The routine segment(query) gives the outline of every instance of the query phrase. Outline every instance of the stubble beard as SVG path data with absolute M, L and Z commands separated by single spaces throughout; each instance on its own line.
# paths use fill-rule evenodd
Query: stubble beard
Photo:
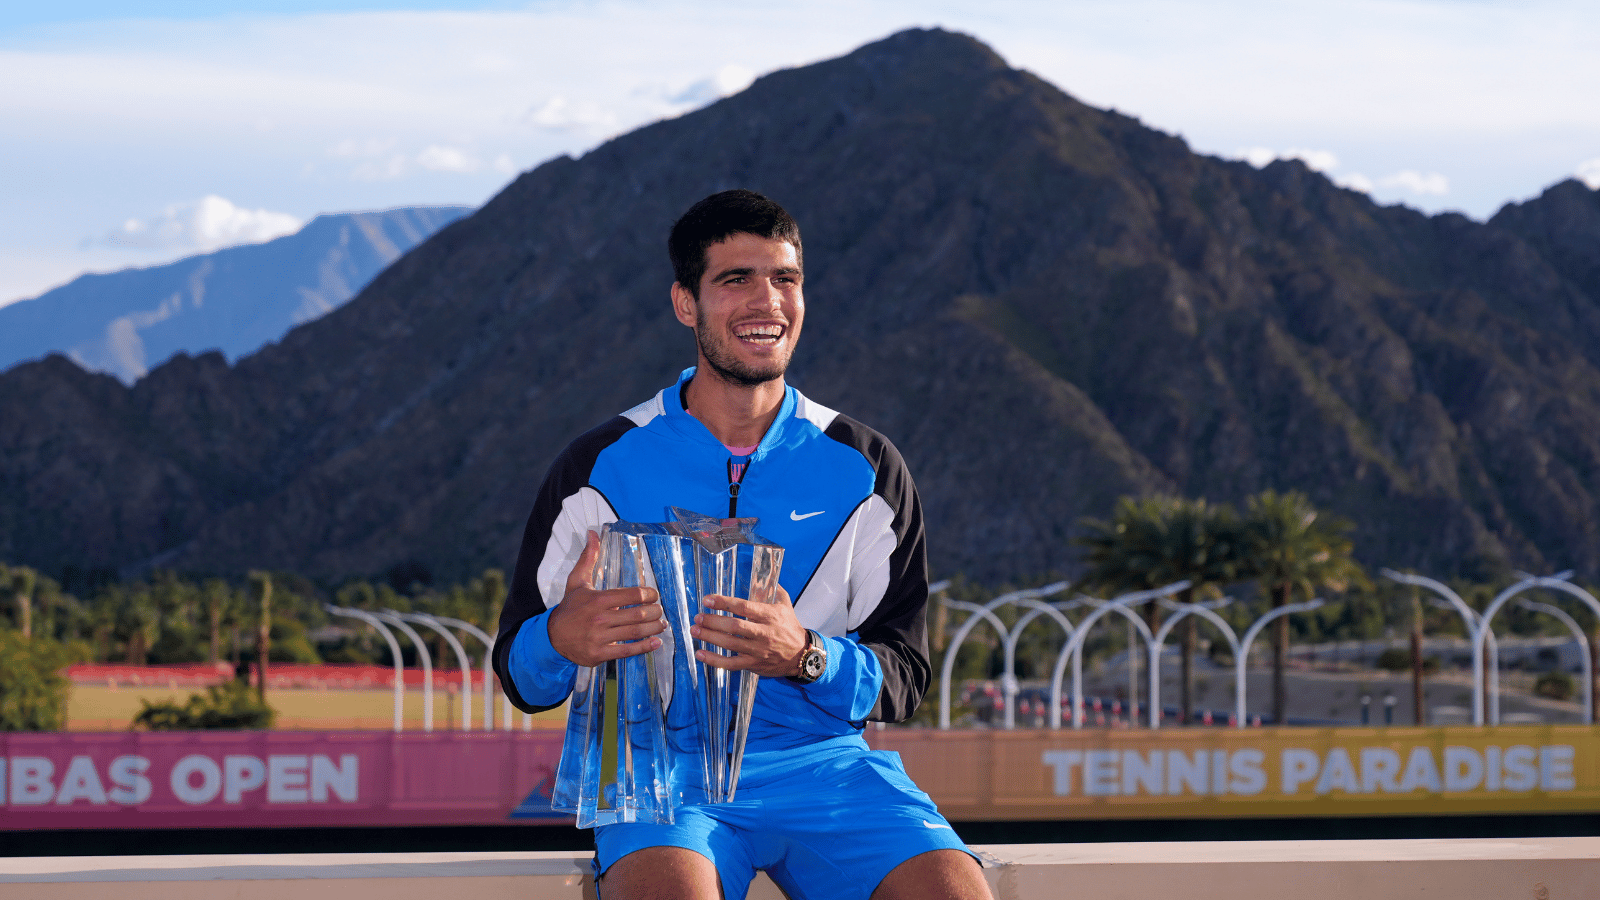
M 707 365 L 715 375 L 728 383 L 747 388 L 752 388 L 782 378 L 786 371 L 788 358 L 775 359 L 769 367 L 757 369 L 739 360 L 730 352 L 728 347 L 716 341 L 702 311 L 697 310 L 695 334 L 698 347 Z

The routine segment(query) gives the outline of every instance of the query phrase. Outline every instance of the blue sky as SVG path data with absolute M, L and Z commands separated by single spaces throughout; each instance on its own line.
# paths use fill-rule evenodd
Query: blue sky
M 292 230 L 318 213 L 430 203 L 480 204 L 518 173 L 558 154 L 584 152 L 607 138 L 739 90 L 758 74 L 836 56 L 905 27 L 938 25 L 975 35 L 1008 58 L 1090 104 L 1118 109 L 1186 139 L 1197 151 L 1257 161 L 1292 154 L 1380 200 L 1430 211 L 1459 210 L 1479 219 L 1575 174 L 1600 187 L 1600 4 L 1567 0 L 1346 0 L 1338 3 L 1252 0 L 995 0 L 979 3 L 823 0 L 770 4 L 716 0 L 561 0 L 477 2 L 264 0 L 248 3 L 90 2 L 0 6 L 0 303 L 35 295 L 80 273 L 151 264 Z

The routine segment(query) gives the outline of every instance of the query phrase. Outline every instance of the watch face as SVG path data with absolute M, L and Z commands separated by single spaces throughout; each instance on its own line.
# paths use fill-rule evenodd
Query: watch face
M 813 681 L 820 677 L 825 672 L 826 664 L 825 654 L 814 649 L 807 652 L 802 663 L 802 672 L 807 679 Z

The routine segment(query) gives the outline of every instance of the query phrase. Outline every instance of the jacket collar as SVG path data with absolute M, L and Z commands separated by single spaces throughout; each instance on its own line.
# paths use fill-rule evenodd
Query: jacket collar
M 683 405 L 684 391 L 696 372 L 696 367 L 690 367 L 682 371 L 676 384 L 662 391 L 661 398 L 667 419 L 672 428 L 687 439 L 719 448 L 725 452 L 725 448 L 698 419 L 687 413 Z M 798 392 L 790 385 L 786 384 L 784 398 L 776 417 L 752 455 L 756 459 L 763 457 L 771 449 L 781 444 L 793 416 L 797 404 Z

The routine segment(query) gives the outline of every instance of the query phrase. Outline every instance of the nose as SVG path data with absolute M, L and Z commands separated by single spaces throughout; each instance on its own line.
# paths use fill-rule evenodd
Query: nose
M 775 310 L 781 307 L 784 297 L 783 293 L 778 285 L 769 280 L 766 284 L 766 290 L 757 293 L 757 305 L 762 308 Z

